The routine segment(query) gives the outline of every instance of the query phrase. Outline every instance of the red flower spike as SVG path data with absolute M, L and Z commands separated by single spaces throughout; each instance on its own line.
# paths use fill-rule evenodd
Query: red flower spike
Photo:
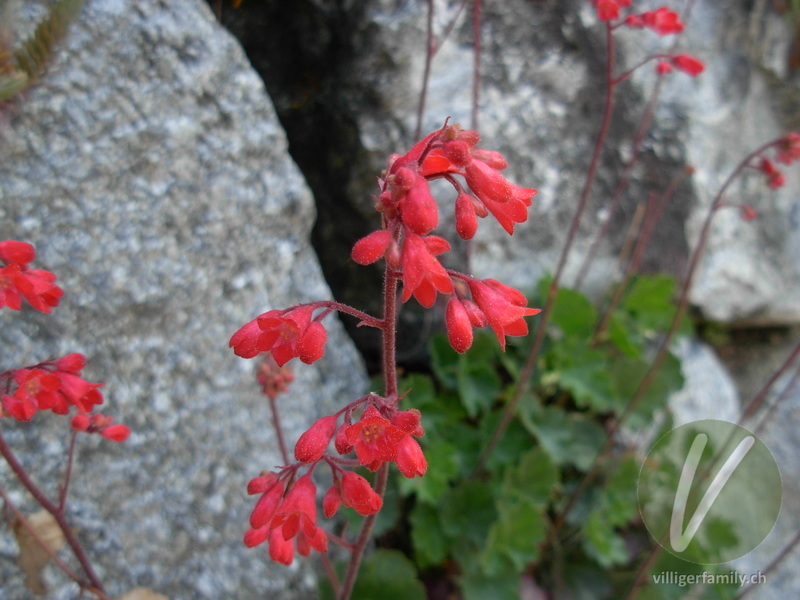
M 402 255 L 403 267 L 403 302 L 407 301 L 412 295 L 426 308 L 430 308 L 435 302 L 437 291 L 443 293 L 449 293 L 453 291 L 452 281 L 443 267 L 436 259 L 423 238 L 408 231 L 404 239 Z M 433 242 L 439 243 L 435 236 L 431 236 Z
M 342 502 L 342 499 L 338 483 L 336 481 L 327 491 L 323 499 L 323 513 L 327 519 L 334 516 L 338 510 Z
M 269 534 L 269 552 L 270 558 L 274 561 L 288 566 L 293 562 L 294 552 L 294 545 L 292 541 L 284 539 L 282 534 L 280 528 L 273 528 Z
M 672 57 L 671 60 L 672 64 L 678 69 L 694 77 L 703 72 L 704 68 L 704 64 L 698 59 L 690 55 L 680 54 Z
M 252 528 L 257 529 L 268 524 L 272 520 L 276 513 L 283 496 L 284 490 L 284 486 L 283 482 L 274 482 L 272 486 L 264 492 L 257 502 L 250 516 L 250 524 Z
M 476 211 L 473 203 L 468 195 L 462 193 L 457 197 L 455 205 L 455 218 L 456 230 L 458 234 L 462 239 L 467 240 L 472 239 L 476 233 L 478 225 Z
M 265 526 L 257 529 L 249 529 L 244 535 L 243 541 L 246 547 L 251 548 L 261 544 L 266 541 L 270 534 L 270 527 L 266 524 Z
M 352 260 L 361 265 L 366 265 L 374 263 L 383 256 L 392 241 L 392 237 L 390 232 L 386 230 L 380 230 L 374 232 L 359 240 L 355 245 L 351 253 Z
M 308 463 L 314 462 L 318 460 L 322 457 L 336 430 L 337 418 L 334 414 L 319 419 L 305 432 L 301 435 L 296 444 L 294 452 L 296 459 L 301 462 Z
M 528 334 L 528 327 L 523 317 L 538 314 L 541 309 L 526 308 L 511 301 L 502 293 L 489 285 L 476 280 L 469 280 L 469 285 L 474 301 L 485 315 L 489 324 L 495 333 L 503 350 L 505 350 L 505 336 L 523 336 Z
M 397 448 L 397 455 L 396 462 L 399 469 L 404 476 L 411 479 L 415 476 L 423 477 L 427 469 L 427 462 L 421 448 L 416 440 L 407 435 L 400 443 Z
M 473 338 L 472 325 L 468 314 L 460 300 L 453 296 L 447 304 L 445 318 L 448 340 L 452 348 L 461 354 L 465 352 L 472 346 Z
M 412 187 L 405 195 L 400 202 L 400 208 L 402 221 L 410 230 L 419 235 L 425 235 L 434 229 L 438 224 L 438 208 L 436 202 L 431 195 L 427 180 L 422 177 L 417 177 Z
M 100 435 L 105 438 L 118 443 L 121 443 L 128 439 L 130 432 L 130 428 L 122 424 L 114 424 L 105 428 L 100 431 Z
M 372 488 L 367 480 L 359 475 L 352 472 L 346 471 L 342 478 L 342 500 L 345 506 L 352 507 L 360 514 L 364 516 L 378 512 L 382 506 L 382 499 Z

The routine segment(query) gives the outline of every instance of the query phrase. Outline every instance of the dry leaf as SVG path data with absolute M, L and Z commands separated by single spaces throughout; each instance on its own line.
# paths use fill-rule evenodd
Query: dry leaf
M 17 519 L 13 521 L 12 526 L 19 548 L 18 564 L 26 575 L 25 586 L 36 594 L 44 594 L 46 590 L 42 577 L 42 569 L 50 560 L 50 556 L 28 528 L 32 528 L 43 543 L 47 545 L 54 554 L 64 546 L 64 535 L 54 517 L 48 511 L 42 510 L 27 517 L 27 526 Z
M 169 597 L 157 593 L 148 588 L 137 587 L 122 595 L 117 597 L 115 600 L 169 600 Z

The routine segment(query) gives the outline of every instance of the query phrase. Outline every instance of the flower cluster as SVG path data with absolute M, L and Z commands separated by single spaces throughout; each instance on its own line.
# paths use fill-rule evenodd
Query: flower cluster
M 491 214 L 509 234 L 513 234 L 516 224 L 525 222 L 536 189 L 522 187 L 509 182 L 501 173 L 507 166 L 507 162 L 499 152 L 478 148 L 479 133 L 452 125 L 434 132 L 418 143 L 405 155 L 392 157 L 381 181 L 382 192 L 376 208 L 383 214 L 383 228 L 359 240 L 353 248 L 352 257 L 356 263 L 367 265 L 383 257 L 391 269 L 401 274 L 403 285 L 403 301 L 409 300 L 412 295 L 424 306 L 430 308 L 434 303 L 438 294 L 457 294 L 452 278 L 461 276 L 445 269 L 436 257 L 450 249 L 449 243 L 443 238 L 429 234 L 438 224 L 438 207 L 431 195 L 428 181 L 443 178 L 454 187 L 456 193 L 455 208 L 456 230 L 461 239 L 471 239 L 476 233 L 479 219 Z M 508 325 L 509 315 L 489 321 L 496 333 L 502 330 L 501 321 Z M 470 334 L 469 342 L 453 345 L 460 353 L 468 349 L 472 338 Z M 469 192 L 464 187 L 454 176 L 463 177 Z M 505 335 L 517 335 L 512 327 Z
M 298 357 L 307 365 L 322 357 L 327 336 L 326 331 L 320 322 L 327 312 L 312 321 L 312 316 L 317 306 L 312 304 L 299 306 L 284 310 L 272 310 L 264 313 L 238 330 L 232 337 L 229 344 L 233 349 L 236 355 L 245 358 L 252 358 L 263 352 L 271 352 L 272 356 L 279 367 L 283 367 L 292 358 Z
M 472 345 L 474 327 L 491 327 L 504 349 L 507 336 L 527 335 L 528 329 L 524 317 L 540 312 L 528 307 L 524 294 L 493 279 L 480 280 L 445 268 L 436 258 L 451 249 L 446 239 L 431 233 L 439 224 L 439 207 L 430 190 L 430 180 L 443 179 L 455 188 L 456 233 L 467 241 L 476 234 L 479 219 L 492 215 L 509 235 L 517 224 L 525 222 L 536 190 L 510 183 L 501 172 L 508 164 L 499 152 L 479 148 L 479 133 L 446 124 L 401 155 L 393 155 L 381 177 L 376 206 L 382 217 L 382 228 L 357 241 L 350 256 L 362 266 L 385 259 L 387 280 L 402 283 L 402 300 L 406 302 L 413 296 L 423 307 L 433 307 L 439 294 L 449 295 L 445 319 L 452 348 L 463 353 Z M 284 466 L 279 472 L 263 473 L 249 483 L 248 492 L 261 495 L 252 512 L 244 542 L 249 548 L 267 542 L 272 560 L 290 564 L 296 550 L 306 557 L 313 548 L 324 553 L 329 539 L 317 525 L 316 490 L 312 475 L 319 464 L 327 464 L 333 480 L 323 499 L 323 513 L 331 518 L 343 504 L 363 515 L 375 514 L 382 506 L 381 494 L 363 477 L 348 468 L 362 466 L 373 472 L 392 462 L 406 478 L 423 477 L 429 465 L 417 439 L 424 434 L 419 410 L 399 410 L 397 390 L 387 387 L 386 398 L 373 393 L 356 400 L 334 414 L 319 418 L 297 441 L 293 450 L 296 463 Z M 310 364 L 323 356 L 327 335 L 321 321 L 335 309 L 360 319 L 360 323 L 394 333 L 395 312 L 379 319 L 337 302 L 319 301 L 266 312 L 241 327 L 228 342 L 236 355 L 248 359 L 267 352 L 270 356 L 258 372 L 263 390 L 272 398 L 284 391 L 292 375 L 285 376 L 282 369 L 293 357 Z M 337 454 L 327 453 L 332 441 Z M 386 294 L 394 306 L 394 292 Z
M 113 418 L 109 416 L 105 416 L 100 413 L 96 413 L 89 415 L 78 412 L 71 420 L 71 427 L 76 430 L 88 433 L 98 433 L 105 438 L 117 442 L 123 442 L 130 436 L 130 430 L 127 426 L 120 424 L 112 424 Z
M 659 60 L 656 69 L 659 74 L 666 74 L 671 72 L 675 68 L 691 76 L 695 77 L 702 73 L 705 67 L 702 61 L 690 55 L 682 54 L 669 56 Z
M 57 414 L 66 415 L 73 406 L 82 414 L 91 412 L 95 406 L 104 402 L 99 388 L 104 384 L 87 382 L 80 376 L 86 362 L 84 355 L 73 353 L 57 360 L 44 362 L 33 367 L 12 370 L 0 373 L 0 382 L 5 381 L 6 392 L 2 398 L 2 412 L 0 416 L 8 416 L 20 421 L 29 421 L 38 410 L 50 410 Z M 16 383 L 16 389 L 11 390 Z
M 24 242 L 12 240 L 0 241 L 0 294 L 0 308 L 7 307 L 13 310 L 21 310 L 22 297 L 35 309 L 44 313 L 51 313 L 51 308 L 58 305 L 60 299 L 63 294 L 63 290 L 55 284 L 56 276 L 49 271 L 29 268 L 29 263 L 35 259 L 35 250 L 32 245 Z
M 770 189 L 777 189 L 785 185 L 786 180 L 782 171 L 776 167 L 775 162 L 776 161 L 785 165 L 790 165 L 794 162 L 800 159 L 800 134 L 794 132 L 790 132 L 780 139 L 774 147 L 775 153 L 774 162 L 773 160 L 764 156 L 760 156 L 755 168 L 765 176 L 766 182 Z
M 323 553 L 327 548 L 327 537 L 317 525 L 316 487 L 311 478 L 317 463 L 324 462 L 331 467 L 332 483 L 323 500 L 323 512 L 328 519 L 343 505 L 352 508 L 362 515 L 373 514 L 382 508 L 382 500 L 365 478 L 340 466 L 335 458 L 326 455 L 327 448 L 334 439 L 337 453 L 343 456 L 355 451 L 358 463 L 375 472 L 384 462 L 394 462 L 405 477 L 424 476 L 428 464 L 415 437 L 423 436 L 419 410 L 398 411 L 382 398 L 373 393 L 358 400 L 337 414 L 319 418 L 298 440 L 293 451 L 298 463 L 287 466 L 279 473 L 263 473 L 251 481 L 247 489 L 250 494 L 261 494 L 251 514 L 250 527 L 244 537 L 244 544 L 252 547 L 268 541 L 271 559 L 290 565 L 294 555 L 293 538 L 297 543 L 297 552 L 306 557 L 313 548 Z M 362 404 L 366 404 L 359 420 L 352 422 L 352 412 Z M 310 465 L 309 471 L 295 480 L 297 473 L 304 465 Z M 339 413 L 345 414 L 342 425 L 338 425 Z

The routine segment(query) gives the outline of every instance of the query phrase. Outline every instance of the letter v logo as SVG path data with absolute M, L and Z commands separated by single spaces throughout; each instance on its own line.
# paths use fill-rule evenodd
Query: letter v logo
M 695 437 L 684 464 L 675 497 L 669 531 L 669 542 L 675 552 L 683 552 L 688 547 L 723 488 L 733 473 L 756 442 L 752 435 L 742 439 L 711 482 L 690 520 L 685 531 L 682 531 L 688 499 L 698 466 L 708 441 L 708 435 L 700 433 Z
M 756 435 L 739 425 L 719 420 L 701 420 L 682 425 L 665 434 L 655 442 L 642 463 L 637 486 L 637 498 L 643 522 L 654 539 L 666 550 L 680 559 L 701 564 L 722 564 L 743 556 L 757 547 L 774 527 L 780 511 L 782 492 L 781 476 L 772 453 Z

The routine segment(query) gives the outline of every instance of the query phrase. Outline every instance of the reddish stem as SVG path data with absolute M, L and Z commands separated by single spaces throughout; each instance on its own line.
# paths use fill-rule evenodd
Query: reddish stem
M 89 579 L 91 586 L 102 592 L 104 591 L 103 585 L 94 570 L 83 549 L 71 529 L 59 507 L 49 500 L 35 483 L 31 479 L 8 445 L 0 432 L 0 453 L 4 458 L 22 484 L 38 503 L 55 518 L 76 558 Z
M 269 399 L 274 431 L 275 430 L 278 441 L 279 447 L 284 465 L 289 465 L 290 461 L 280 419 L 279 410 L 277 404 L 277 398 L 270 396 Z
M 607 54 L 606 59 L 606 81 L 605 106 L 600 128 L 577 209 L 574 214 L 556 270 L 548 290 L 548 295 L 542 311 L 539 316 L 537 331 L 530 351 L 522 368 L 512 397 L 506 406 L 497 427 L 477 463 L 475 471 L 481 471 L 502 437 L 513 418 L 517 407 L 533 375 L 538 355 L 542 345 L 560 281 L 583 214 L 587 205 L 596 176 L 597 171 L 612 117 L 614 100 L 614 42 L 611 25 L 606 23 Z

